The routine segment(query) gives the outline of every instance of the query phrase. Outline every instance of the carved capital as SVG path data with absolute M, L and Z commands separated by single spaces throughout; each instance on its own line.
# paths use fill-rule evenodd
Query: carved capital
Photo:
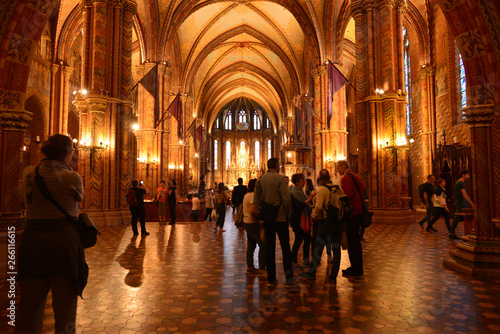
M 386 6 L 395 7 L 396 5 L 396 1 L 394 0 L 378 0 L 377 3 L 378 7 L 382 7 Z
M 166 77 L 170 78 L 172 77 L 173 69 L 170 67 L 166 65 L 159 65 L 159 71 L 160 75 L 162 75 Z
M 327 66 L 325 66 L 321 65 L 323 66 L 318 66 L 318 67 L 313 69 L 311 72 L 312 75 L 314 79 L 316 79 L 322 76 L 327 75 L 328 71 Z
M 13 110 L 17 108 L 22 108 L 23 106 L 21 99 L 21 92 L 16 91 L 2 90 L 0 88 L 0 110 L 3 109 L 11 109 Z
M 466 117 L 466 121 L 469 125 L 473 126 L 490 126 L 494 119 L 493 115 L 494 113 L 494 104 L 484 105 L 469 106 L 463 109 L 465 113 Z
M 0 110 L 0 123 L 4 130 L 19 131 L 24 131 L 29 128 L 32 118 L 32 113 L 24 110 Z
M 104 113 L 106 110 L 109 104 L 108 101 L 102 99 L 96 98 L 88 98 L 86 101 L 88 105 L 88 111 L 91 112 L 100 112 Z

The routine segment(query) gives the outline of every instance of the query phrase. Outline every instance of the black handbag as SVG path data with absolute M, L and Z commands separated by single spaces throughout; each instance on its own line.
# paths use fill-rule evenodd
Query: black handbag
M 67 211 L 59 205 L 52 196 L 45 183 L 42 177 L 39 173 L 39 166 L 36 166 L 36 172 L 35 181 L 38 187 L 44 198 L 50 200 L 59 211 L 61 211 L 71 223 L 75 224 L 83 247 L 88 248 L 95 246 L 97 239 L 97 235 L 100 234 L 94 223 L 90 218 L 87 213 L 80 213 L 77 220 L 67 213 Z
M 371 226 L 372 222 L 373 212 L 368 211 L 359 187 L 355 178 L 352 174 L 347 173 L 353 180 L 355 186 L 359 194 L 363 209 L 363 219 L 360 225 L 362 227 L 366 228 L 370 226 Z

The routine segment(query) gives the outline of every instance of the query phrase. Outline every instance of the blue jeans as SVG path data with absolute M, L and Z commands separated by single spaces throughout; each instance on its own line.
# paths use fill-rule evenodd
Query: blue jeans
M 342 232 L 340 228 L 335 230 L 332 227 L 331 222 L 325 219 L 319 221 L 318 228 L 318 233 L 313 252 L 312 265 L 308 272 L 311 274 L 315 274 L 321 260 L 323 249 L 328 243 L 331 243 L 331 249 L 333 253 L 333 259 L 332 266 L 330 274 L 330 278 L 335 280 L 337 276 L 340 266 L 341 256 L 340 241 Z
M 255 223 L 249 224 L 245 223 L 243 224 L 247 234 L 247 241 L 246 258 L 247 268 L 254 268 L 253 255 L 257 245 L 259 246 L 258 258 L 259 260 L 259 269 L 266 269 L 266 243 L 260 239 L 260 223 Z
M 451 227 L 450 231 L 450 235 L 455 235 L 456 233 L 456 229 L 459 223 L 463 221 L 463 216 L 458 215 L 454 215 L 454 218 Z M 461 213 L 463 208 L 459 206 L 458 205 L 455 209 L 455 213 Z

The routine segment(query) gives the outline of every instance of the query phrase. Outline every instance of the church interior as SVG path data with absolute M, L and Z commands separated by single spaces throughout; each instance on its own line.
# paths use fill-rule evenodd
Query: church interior
M 56 132 L 72 137 L 77 154 L 72 167 L 82 176 L 85 194 L 81 209 L 89 214 L 102 232 L 97 246 L 86 251 L 91 272 L 87 298 L 79 304 L 77 331 L 86 333 L 215 332 L 308 332 L 389 333 L 410 332 L 491 333 L 500 331 L 500 11 L 500 2 L 491 0 L 0 0 L 0 258 L 1 277 L 7 277 L 7 231 L 13 228 L 19 241 L 25 222 L 21 175 L 24 168 L 41 162 L 40 145 Z M 336 161 L 347 160 L 366 187 L 374 224 L 366 233 L 364 278 L 344 280 L 334 288 L 326 288 L 321 280 L 302 284 L 298 290 L 267 290 L 262 281 L 245 276 L 245 235 L 232 226 L 232 215 L 227 215 L 228 234 L 213 236 L 211 223 L 189 220 L 190 197 L 201 189 L 213 189 L 221 182 L 231 190 L 242 177 L 245 183 L 266 173 L 269 158 L 279 157 L 282 174 L 302 173 L 314 181 L 323 167 L 336 177 Z M 445 180 L 450 195 L 462 169 L 471 171 L 465 187 L 475 205 L 465 213 L 458 241 L 448 240 L 443 222 L 438 221 L 438 233 L 423 233 L 415 222 L 424 214 L 418 188 L 430 173 Z M 147 189 L 147 223 L 153 234 L 146 240 L 130 241 L 130 213 L 125 196 L 134 180 L 142 180 Z M 175 180 L 179 193 L 179 226 L 159 227 L 153 201 L 160 180 Z M 43 330 L 53 331 L 53 317 L 48 306 Z M 1 332 L 13 330 L 0 320 Z M 349 265 L 347 254 L 343 252 L 342 265 Z M 328 268 L 325 254 L 321 268 Z

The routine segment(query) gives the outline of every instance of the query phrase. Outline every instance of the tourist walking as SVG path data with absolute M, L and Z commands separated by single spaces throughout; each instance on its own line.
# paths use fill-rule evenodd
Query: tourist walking
M 422 189 L 418 191 L 422 192 L 422 201 L 426 208 L 426 215 L 419 223 L 422 229 L 424 228 L 424 224 L 427 220 L 427 226 L 426 231 L 429 232 L 433 231 L 431 223 L 431 219 L 433 212 L 434 207 L 433 203 L 432 198 L 434 194 L 434 189 L 435 175 L 427 175 L 427 181 L 421 185 Z
M 66 217 L 40 189 L 46 188 L 51 197 L 76 221 L 79 213 L 78 203 L 83 201 L 84 191 L 80 175 L 71 169 L 71 161 L 74 153 L 72 140 L 67 136 L 56 134 L 43 143 L 41 150 L 45 157 L 38 166 L 29 166 L 24 171 L 22 177 L 27 220 L 20 243 L 18 256 L 20 292 L 20 300 L 17 312 L 14 333 L 41 333 L 46 301 L 49 289 L 52 295 L 52 306 L 54 310 L 55 333 L 75 333 L 78 295 L 82 296 L 82 292 L 87 282 L 88 270 L 83 247 L 75 224 Z M 43 181 L 45 187 L 37 180 L 37 174 Z
M 298 280 L 294 277 L 291 254 L 289 232 L 288 218 L 290 211 L 290 195 L 288 191 L 287 183 L 284 176 L 279 174 L 279 160 L 276 158 L 270 158 L 267 163 L 268 171 L 257 181 L 254 199 L 254 204 L 263 220 L 267 245 L 266 256 L 266 264 L 268 275 L 268 287 L 274 287 L 278 282 L 276 278 L 276 264 L 275 260 L 276 242 L 276 235 L 278 235 L 283 255 L 283 264 L 286 280 L 286 287 L 291 287 L 299 284 Z
M 200 208 L 200 201 L 199 196 L 196 192 L 193 196 L 192 201 L 192 211 L 193 221 L 196 222 L 198 221 L 199 212 Z
M 437 182 L 437 187 L 434 194 L 433 198 L 434 212 L 434 216 L 430 224 L 430 230 L 437 232 L 437 230 L 433 228 L 434 223 L 442 216 L 445 220 L 446 226 L 450 234 L 451 228 L 449 216 L 449 210 L 447 206 L 447 198 L 445 190 L 446 180 L 440 177 Z
M 456 182 L 454 188 L 454 197 L 455 215 L 452 223 L 450 232 L 449 237 L 452 239 L 460 239 L 456 234 L 456 229 L 459 223 L 459 222 L 463 221 L 463 216 L 456 214 L 458 213 L 462 213 L 462 209 L 470 207 L 469 206 L 473 209 L 474 205 L 466 191 L 466 187 L 465 182 L 470 178 L 470 174 L 468 170 L 462 170 L 459 174 L 460 178 Z

